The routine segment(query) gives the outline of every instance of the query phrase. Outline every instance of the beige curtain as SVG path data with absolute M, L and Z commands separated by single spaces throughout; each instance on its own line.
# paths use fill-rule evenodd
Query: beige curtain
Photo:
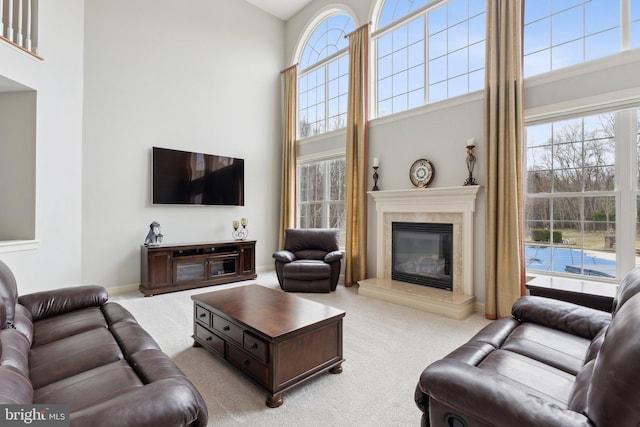
M 279 233 L 279 247 L 281 250 L 284 246 L 284 230 L 295 227 L 296 215 L 296 146 L 297 124 L 297 65 L 294 65 L 282 71 L 283 97 L 283 125 L 282 168 L 280 196 L 281 194 Z
M 485 112 L 486 123 L 485 132 L 486 154 L 486 209 L 485 272 L 486 293 L 485 316 L 492 319 L 510 315 L 512 303 L 522 295 L 524 279 L 523 232 L 523 142 L 522 29 L 522 0 L 488 0 L 487 5 L 487 54 Z
M 350 286 L 366 278 L 367 238 L 367 187 L 368 131 L 368 72 L 369 24 L 359 28 L 348 35 L 349 43 L 349 88 L 347 118 L 346 165 L 346 226 L 345 271 L 345 285 Z

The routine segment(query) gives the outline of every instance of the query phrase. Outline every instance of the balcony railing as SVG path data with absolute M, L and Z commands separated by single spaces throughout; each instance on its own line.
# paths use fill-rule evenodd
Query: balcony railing
M 37 56 L 38 50 L 38 0 L 0 0 L 0 37 L 21 49 Z

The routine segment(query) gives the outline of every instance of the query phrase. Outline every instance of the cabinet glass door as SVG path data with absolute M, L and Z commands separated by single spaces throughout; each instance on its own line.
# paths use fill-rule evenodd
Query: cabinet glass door
M 225 257 L 215 258 L 209 259 L 208 263 L 209 267 L 209 276 L 212 278 L 218 276 L 229 274 L 235 274 L 237 270 L 237 256 L 231 256 L 229 257 Z
M 180 282 L 200 280 L 204 280 L 206 277 L 205 263 L 202 261 L 194 261 L 192 262 L 183 262 L 175 263 L 175 273 L 176 282 Z

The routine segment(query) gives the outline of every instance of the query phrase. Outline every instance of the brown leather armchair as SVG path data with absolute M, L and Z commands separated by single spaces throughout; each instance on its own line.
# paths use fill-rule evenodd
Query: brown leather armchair
M 278 280 L 282 289 L 288 292 L 330 292 L 336 289 L 341 267 L 342 253 L 339 249 L 339 230 L 334 228 L 316 229 L 285 229 L 285 236 L 284 249 L 273 254 L 275 261 L 275 267 Z
M 610 313 L 604 312 L 562 301 L 542 297 L 524 296 L 512 306 L 513 317 L 502 318 L 488 325 L 467 342 L 444 358 L 428 366 L 421 375 L 415 393 L 415 400 L 422 413 L 422 426 L 474 427 L 479 426 L 530 427 L 551 426 L 618 427 L 637 426 L 640 414 L 640 334 L 640 269 L 634 269 L 621 281 Z

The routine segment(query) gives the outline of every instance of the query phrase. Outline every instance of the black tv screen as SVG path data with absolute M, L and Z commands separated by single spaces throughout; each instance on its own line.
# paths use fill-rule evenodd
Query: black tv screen
M 153 147 L 152 160 L 152 204 L 209 205 L 223 205 L 244 206 L 244 159 Z

